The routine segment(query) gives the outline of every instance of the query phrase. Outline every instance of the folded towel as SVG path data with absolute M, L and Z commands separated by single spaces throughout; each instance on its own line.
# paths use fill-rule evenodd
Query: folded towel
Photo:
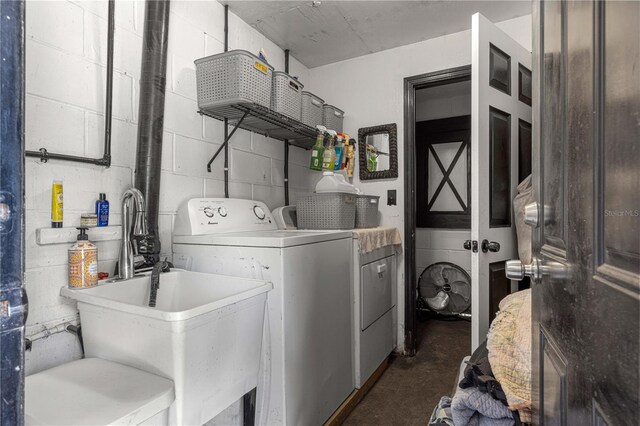
M 400 245 L 402 242 L 400 231 L 394 227 L 378 227 L 374 228 L 354 229 L 354 232 L 358 239 L 359 249 L 361 253 L 367 253 L 383 247 L 394 245 Z

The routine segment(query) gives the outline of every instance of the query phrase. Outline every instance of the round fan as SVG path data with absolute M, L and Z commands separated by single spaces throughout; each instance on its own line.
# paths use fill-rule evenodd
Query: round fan
M 447 262 L 440 262 L 431 265 L 424 270 L 419 277 L 418 286 L 418 290 L 421 303 L 434 312 L 445 315 L 456 315 L 467 312 L 470 308 L 471 304 L 471 281 L 469 275 L 457 265 Z

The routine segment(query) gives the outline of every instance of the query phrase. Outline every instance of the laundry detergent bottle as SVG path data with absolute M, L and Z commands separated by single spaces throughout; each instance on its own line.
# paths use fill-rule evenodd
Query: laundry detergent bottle
M 68 251 L 68 285 L 72 288 L 82 288 L 91 287 L 97 284 L 98 278 L 98 250 L 96 245 L 89 241 L 86 233 L 88 228 L 84 227 L 77 228 L 80 232 L 77 237 L 77 241 Z

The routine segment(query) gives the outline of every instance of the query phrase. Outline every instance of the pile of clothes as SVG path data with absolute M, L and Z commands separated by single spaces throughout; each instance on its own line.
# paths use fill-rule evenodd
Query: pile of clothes
M 453 398 L 443 397 L 433 412 L 429 425 L 444 426 L 509 426 L 531 423 L 531 290 L 525 290 L 508 296 L 499 303 L 500 310 L 491 325 L 486 341 L 478 347 L 468 361 Z

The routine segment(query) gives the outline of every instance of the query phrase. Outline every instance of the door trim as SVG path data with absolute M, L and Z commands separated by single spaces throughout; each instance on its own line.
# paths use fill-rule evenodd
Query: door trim
M 420 89 L 454 83 L 471 79 L 471 65 L 467 65 L 409 77 L 404 79 L 404 168 L 405 172 L 404 187 L 405 194 L 404 217 L 405 254 L 404 259 L 405 275 L 405 336 L 404 353 L 408 356 L 415 356 L 416 350 L 416 314 L 417 289 L 415 264 L 416 204 L 415 131 L 415 90 Z

